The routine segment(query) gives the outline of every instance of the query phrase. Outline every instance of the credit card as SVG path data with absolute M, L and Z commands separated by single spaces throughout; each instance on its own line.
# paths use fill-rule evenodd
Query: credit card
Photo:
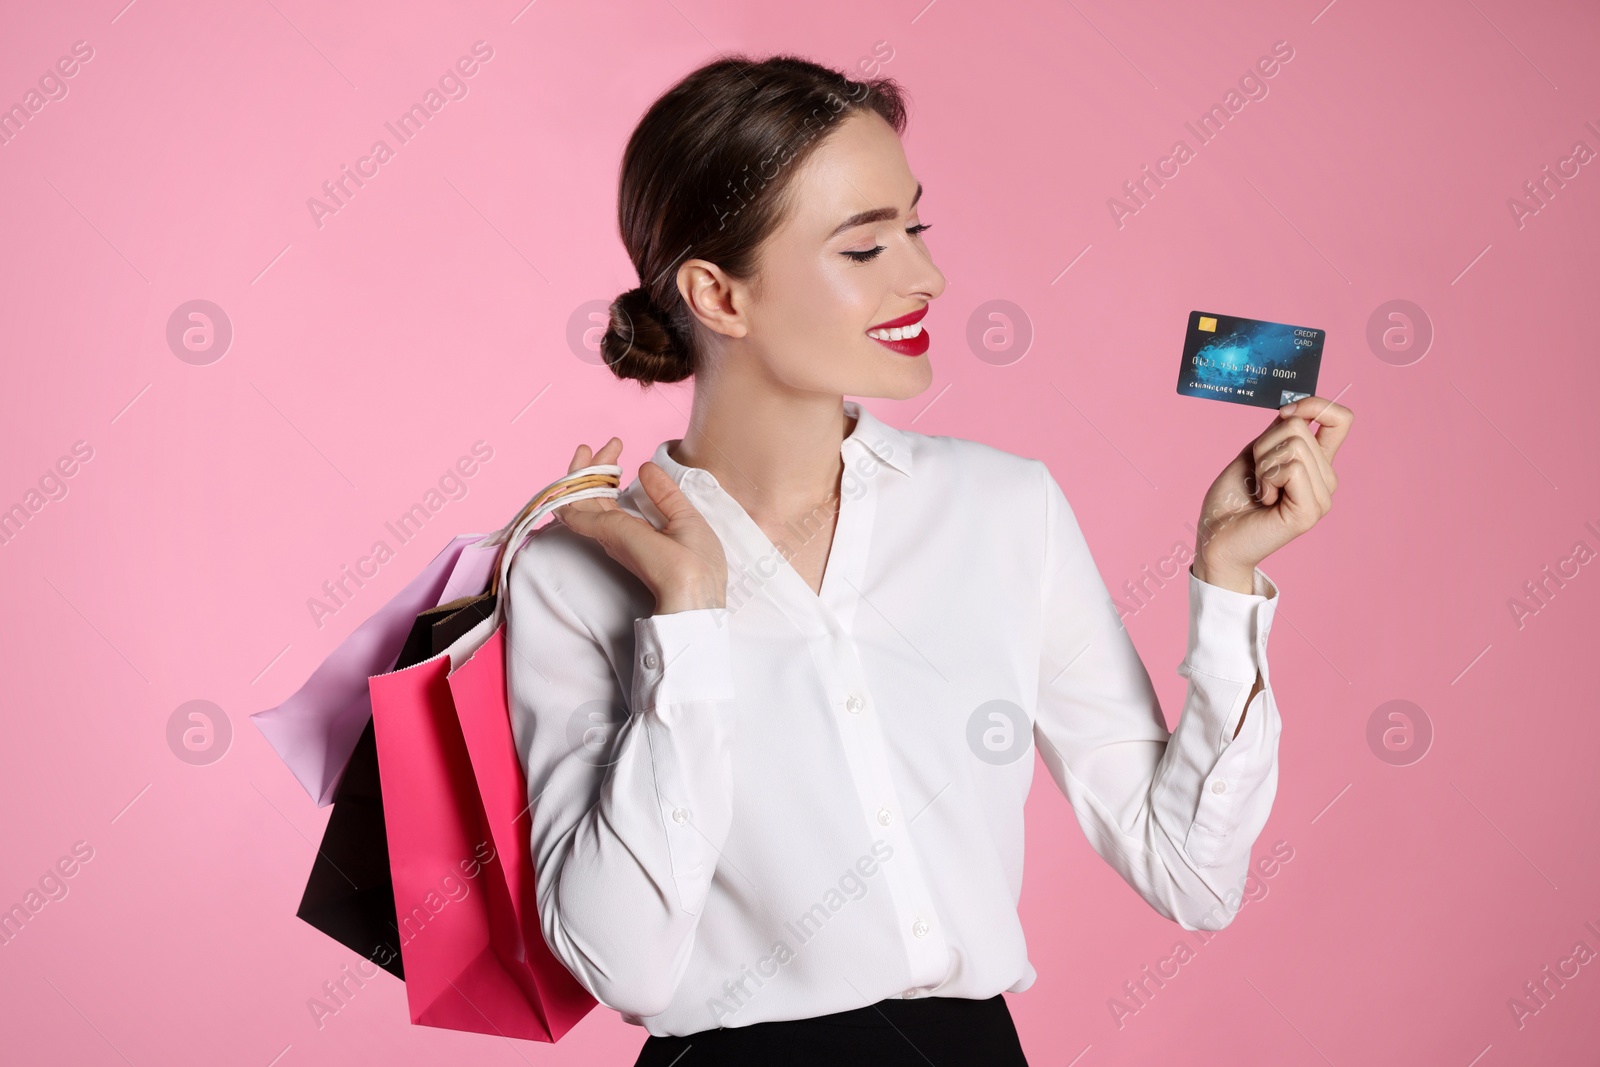
M 1326 333 L 1322 330 L 1199 311 L 1190 312 L 1177 390 L 1180 394 L 1274 409 L 1314 394 Z

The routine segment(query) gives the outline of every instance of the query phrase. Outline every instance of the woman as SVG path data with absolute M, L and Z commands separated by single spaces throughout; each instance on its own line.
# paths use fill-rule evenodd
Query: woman
M 923 317 L 946 285 L 921 236 L 917 183 L 902 153 L 903 99 L 892 81 L 857 82 L 797 58 L 720 60 L 692 73 L 649 108 L 624 152 L 618 196 L 622 236 L 644 285 L 617 298 L 601 349 L 616 375 L 646 384 L 695 378 L 693 409 L 683 438 L 663 442 L 619 497 L 568 504 L 516 556 L 510 580 L 508 673 L 515 735 L 529 781 L 539 910 L 549 946 L 597 998 L 650 1031 L 637 1063 L 1024 1063 L 1004 997 L 1034 981 L 1016 909 L 1023 857 L 1023 808 L 1038 749 L 1093 846 L 1159 913 L 1193 930 L 1229 923 L 1276 789 L 1279 723 L 1264 652 L 1278 590 L 1255 565 L 1326 514 L 1336 482 L 1330 463 L 1352 414 L 1318 397 L 1287 410 L 1230 463 L 1205 496 L 1191 576 L 1187 703 L 1170 738 L 1147 673 L 1117 615 L 1066 499 L 1045 464 L 971 441 L 894 429 L 844 395 L 910 399 L 931 383 Z M 618 461 L 624 444 L 614 436 L 596 453 L 580 444 L 569 469 Z

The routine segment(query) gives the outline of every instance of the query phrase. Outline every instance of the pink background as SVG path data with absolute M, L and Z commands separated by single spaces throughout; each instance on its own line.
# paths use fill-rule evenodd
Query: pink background
M 914 97 L 906 152 L 922 182 L 929 246 L 951 286 L 929 315 L 935 386 L 910 402 L 866 401 L 887 422 L 1047 459 L 1070 496 L 1113 593 L 1183 545 L 1209 480 L 1272 414 L 1174 394 L 1184 321 L 1194 307 L 1327 329 L 1320 390 L 1357 411 L 1332 515 L 1263 566 L 1283 589 L 1270 656 L 1284 723 L 1279 798 L 1257 850 L 1292 849 L 1234 924 L 1206 945 L 1154 913 L 1093 854 L 1045 773 L 1032 793 L 1024 917 L 1038 984 L 1008 999 L 1034 1063 L 1541 1064 L 1590 1062 L 1600 1038 L 1600 963 L 1587 963 L 1519 1026 L 1508 1002 L 1584 943 L 1600 952 L 1595 770 L 1599 563 L 1568 562 L 1566 583 L 1520 624 L 1509 606 L 1544 569 L 1600 549 L 1592 306 L 1600 225 L 1600 163 L 1589 162 L 1520 227 L 1507 202 L 1582 142 L 1600 151 L 1593 5 L 1351 0 L 1232 4 L 710 3 L 212 4 L 114 0 L 13 12 L 0 42 L 0 104 L 19 100 L 80 39 L 94 55 L 0 152 L 5 228 L 0 507 L 20 503 L 80 440 L 93 455 L 0 551 L 4 684 L 0 905 L 10 907 L 81 840 L 94 854 L 0 954 L 5 1060 L 35 1064 L 629 1063 L 645 1035 L 600 1008 L 555 1047 L 409 1025 L 402 983 L 382 974 L 319 1028 L 306 1003 L 357 957 L 293 915 L 326 820 L 247 719 L 286 697 L 337 643 L 459 532 L 494 528 L 565 467 L 576 443 L 624 437 L 624 477 L 686 423 L 688 385 L 643 396 L 567 343 L 574 314 L 637 283 L 615 232 L 615 168 L 630 128 L 659 91 L 720 51 L 793 51 L 843 68 L 874 61 Z M 495 50 L 468 87 L 320 228 L 305 205 L 479 39 Z M 494 456 L 350 605 L 317 627 L 306 604 L 481 439 Z M 1183 702 L 1184 586 L 1169 581 L 1128 622 L 1171 718 Z M 165 336 L 173 311 L 194 298 L 220 305 L 235 331 L 226 354 L 203 366 L 177 359 Z M 219 704 L 233 728 L 223 759 L 195 767 L 168 748 L 168 719 L 195 698 Z M 1209 145 L 1185 130 L 1279 40 L 1294 54 Z M 1182 137 L 1196 156 L 1119 228 L 1106 202 Z M 1396 298 L 1420 306 L 1434 336 L 1428 349 L 1368 345 L 1368 319 Z M 1032 341 L 980 359 L 965 338 L 995 299 L 1016 305 Z M 1390 700 L 1409 700 L 1433 733 L 1396 754 L 1368 741 L 1369 721 Z M 1108 1003 L 1183 940 L 1195 956 L 1119 1026 Z

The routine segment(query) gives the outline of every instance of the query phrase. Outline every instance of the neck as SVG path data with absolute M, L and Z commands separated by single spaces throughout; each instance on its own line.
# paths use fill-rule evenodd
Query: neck
M 824 506 L 831 511 L 835 504 L 843 468 L 840 445 L 854 429 L 854 420 L 844 413 L 841 395 L 760 390 L 735 397 L 703 382 L 696 389 L 690 422 L 681 440 L 668 451 L 677 462 L 707 470 L 759 525 L 778 525 Z

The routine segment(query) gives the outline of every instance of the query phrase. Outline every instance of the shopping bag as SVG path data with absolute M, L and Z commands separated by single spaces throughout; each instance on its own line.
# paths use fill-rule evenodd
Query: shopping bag
M 436 557 L 392 599 L 359 626 L 315 669 L 303 686 L 280 705 L 249 716 L 319 806 L 332 804 L 340 777 L 370 717 L 368 677 L 393 669 L 418 612 L 437 605 L 445 592 L 455 596 L 463 588 L 483 589 L 497 551 L 491 546 L 476 547 L 486 538 L 480 532 L 456 535 Z
M 370 718 L 338 783 L 335 799 L 296 916 L 399 978 L 404 979 L 402 958 L 398 945 L 394 895 L 390 871 L 374 729 Z
M 461 608 L 483 616 L 438 654 L 412 666 L 369 678 L 398 932 L 412 1023 L 553 1042 L 575 1026 L 597 1003 L 545 944 L 536 907 L 526 781 L 511 733 L 504 655 L 505 589 L 513 557 L 536 522 L 558 506 L 597 496 L 615 497 L 619 467 L 609 464 L 586 467 L 544 488 L 491 540 L 500 551 L 488 591 Z

